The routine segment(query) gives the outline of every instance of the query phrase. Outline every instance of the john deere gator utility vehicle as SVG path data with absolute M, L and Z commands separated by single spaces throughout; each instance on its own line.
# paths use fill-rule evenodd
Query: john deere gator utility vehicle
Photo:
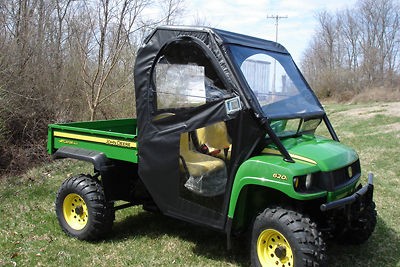
M 340 142 L 322 106 L 285 48 L 278 43 L 212 28 L 164 26 L 156 28 L 146 39 L 138 52 L 134 71 L 137 118 L 49 125 L 48 152 L 56 158 L 72 158 L 93 163 L 95 173 L 88 175 L 80 174 L 66 180 L 59 189 L 56 200 L 56 213 L 62 229 L 68 234 L 82 240 L 100 239 L 111 230 L 115 211 L 129 206 L 140 205 L 145 209 L 214 229 L 226 233 L 229 248 L 234 234 L 247 233 L 251 235 L 251 263 L 255 266 L 321 266 L 326 264 L 326 249 L 323 237 L 334 237 L 342 242 L 360 244 L 368 239 L 375 228 L 376 214 L 373 198 L 372 173 L 368 178 L 368 183 L 362 187 L 359 157 L 354 150 Z M 325 127 L 327 138 L 315 135 L 317 127 Z

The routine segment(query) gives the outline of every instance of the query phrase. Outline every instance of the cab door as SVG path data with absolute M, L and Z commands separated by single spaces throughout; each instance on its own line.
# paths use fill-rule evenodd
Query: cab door
M 226 219 L 226 185 L 229 184 L 231 156 L 234 145 L 232 141 L 230 129 L 241 107 L 240 100 L 226 85 L 216 62 L 212 55 L 200 41 L 189 37 L 179 38 L 165 46 L 158 55 L 152 69 L 149 102 L 151 113 L 140 133 L 142 137 L 139 146 L 139 174 L 156 204 L 164 214 L 217 228 L 223 229 Z

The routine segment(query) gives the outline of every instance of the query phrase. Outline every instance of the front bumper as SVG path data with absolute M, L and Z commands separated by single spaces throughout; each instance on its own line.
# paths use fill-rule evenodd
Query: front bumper
M 320 209 L 322 211 L 326 211 L 330 210 L 344 207 L 359 201 L 363 201 L 364 203 L 368 203 L 372 202 L 373 196 L 373 192 L 374 188 L 373 183 L 373 174 L 369 172 L 368 177 L 368 184 L 359 189 L 358 191 L 351 195 L 347 197 L 334 201 L 327 203 L 321 204 Z

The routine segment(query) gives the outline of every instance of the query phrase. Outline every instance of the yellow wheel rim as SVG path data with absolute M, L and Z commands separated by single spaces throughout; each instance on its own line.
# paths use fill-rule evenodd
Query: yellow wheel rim
M 270 267 L 272 266 L 287 267 L 293 267 L 293 253 L 291 248 L 288 242 L 284 236 L 279 232 L 273 229 L 265 229 L 259 236 L 257 242 L 257 252 L 259 260 L 262 266 L 266 266 Z
M 65 198 L 63 204 L 63 213 L 65 220 L 70 227 L 75 230 L 81 230 L 86 226 L 88 219 L 88 210 L 85 202 L 82 197 L 77 194 L 73 193 L 69 193 Z

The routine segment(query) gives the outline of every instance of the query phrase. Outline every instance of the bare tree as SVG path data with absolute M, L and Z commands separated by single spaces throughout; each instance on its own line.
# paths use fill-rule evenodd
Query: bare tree
M 133 87 L 132 76 L 132 71 L 123 76 L 119 76 L 118 80 L 113 79 L 116 73 L 126 70 L 126 57 L 131 58 L 130 67 L 133 68 L 133 59 L 127 52 L 128 48 L 133 56 L 136 50 L 135 45 L 138 42 L 136 36 L 147 32 L 146 28 L 153 27 L 162 22 L 169 24 L 175 22 L 176 18 L 183 13 L 183 0 L 164 0 L 159 3 L 161 7 L 162 17 L 159 21 L 156 17 L 152 20 L 143 18 L 142 14 L 146 8 L 150 6 L 150 0 L 125 0 L 121 1 L 111 0 L 102 0 L 98 2 L 83 2 L 80 11 L 76 13 L 71 23 L 73 31 L 74 38 L 70 39 L 78 52 L 82 79 L 85 82 L 83 88 L 86 100 L 90 113 L 90 120 L 95 119 L 99 108 L 104 102 L 128 86 Z
M 160 3 L 161 10 L 163 19 L 161 20 L 167 25 L 172 25 L 177 23 L 177 18 L 181 17 L 185 11 L 184 4 L 184 0 L 162 0 Z
M 349 70 L 355 71 L 359 66 L 359 60 L 358 55 L 359 49 L 359 37 L 361 34 L 361 28 L 352 12 L 348 8 L 342 13 L 338 13 L 338 19 L 342 20 L 342 25 L 340 35 L 343 36 L 343 42 L 344 42 L 343 46 L 345 50 L 347 57 L 347 65 Z
M 365 0 L 359 3 L 360 15 L 360 24 L 362 28 L 362 33 L 360 43 L 363 55 L 363 70 L 371 82 L 383 84 L 382 77 L 386 77 L 389 72 L 392 76 L 394 69 L 394 64 L 397 57 L 399 44 L 398 44 L 400 28 L 399 27 L 400 22 L 399 11 L 400 6 L 391 0 L 374 1 L 370 0 Z
M 67 35 L 68 31 L 68 30 L 64 28 L 67 14 L 68 16 L 69 8 L 73 0 L 55 0 L 56 16 L 56 28 L 55 32 L 56 38 L 56 62 L 57 70 L 60 71 L 62 67 L 63 63 L 63 43 L 65 43 L 68 37 Z
M 82 23 L 76 23 L 74 27 L 74 42 L 78 48 L 81 72 L 81 75 L 85 85 L 83 89 L 90 112 L 90 120 L 95 119 L 98 108 L 103 102 L 121 90 L 126 84 L 130 82 L 130 76 L 116 84 L 112 84 L 108 83 L 113 73 L 118 67 L 121 62 L 121 56 L 122 52 L 129 44 L 129 36 L 140 29 L 135 24 L 144 8 L 149 4 L 149 0 L 125 0 L 119 3 L 111 0 L 102 0 L 94 7 L 88 3 L 84 3 L 84 8 L 80 14 L 74 20 Z
M 336 47 L 338 46 L 338 24 L 333 15 L 325 11 L 319 14 L 319 22 L 320 28 L 319 35 L 321 40 L 324 45 L 323 55 L 320 55 L 321 59 L 325 59 L 326 67 L 332 70 L 335 68 L 335 62 L 337 57 L 337 51 Z
M 319 14 L 319 28 L 304 55 L 302 66 L 307 76 L 318 91 L 322 87 L 323 96 L 330 96 L 332 92 L 338 96 L 344 92 L 359 93 L 361 88 L 366 89 L 383 86 L 389 90 L 398 84 L 400 73 L 399 65 L 400 33 L 400 6 L 396 1 L 390 0 L 375 1 L 371 0 L 360 0 L 354 8 L 341 11 L 336 14 L 332 14 L 325 11 Z
M 7 163 L 0 166 L 0 173 L 4 168 L 19 169 L 27 162 L 31 162 L 45 154 L 43 143 L 47 132 L 47 124 L 56 121 L 61 121 L 115 117 L 118 112 L 126 116 L 134 113 L 133 66 L 137 49 L 144 35 L 152 28 L 161 23 L 175 23 L 182 14 L 183 0 L 1 0 L 0 5 L 0 141 L 0 155 L 4 151 L 13 150 L 0 160 Z M 24 149 L 19 149 L 20 144 L 24 144 Z M 120 103 L 126 103 L 127 109 Z
M 199 12 L 198 14 L 197 12 L 193 19 L 192 24 L 192 25 L 201 26 L 209 27 L 213 27 L 212 23 L 208 21 L 206 17 L 204 16 L 200 16 Z
M 7 148 L 9 159 L 16 158 L 21 160 L 12 160 L 6 168 L 17 169 L 23 168 L 24 164 L 35 161 L 45 153 L 42 144 L 42 140 L 46 135 L 46 125 L 53 120 L 57 105 L 54 97 L 58 93 L 52 90 L 56 85 L 60 74 L 56 71 L 54 61 L 57 55 L 54 49 L 54 22 L 55 7 L 53 0 L 10 0 L 8 1 L 0 1 L 1 34 L 0 57 L 1 64 L 0 77 L 0 125 L 3 142 L 0 146 L 4 144 Z M 24 149 L 17 148 L 23 144 Z

